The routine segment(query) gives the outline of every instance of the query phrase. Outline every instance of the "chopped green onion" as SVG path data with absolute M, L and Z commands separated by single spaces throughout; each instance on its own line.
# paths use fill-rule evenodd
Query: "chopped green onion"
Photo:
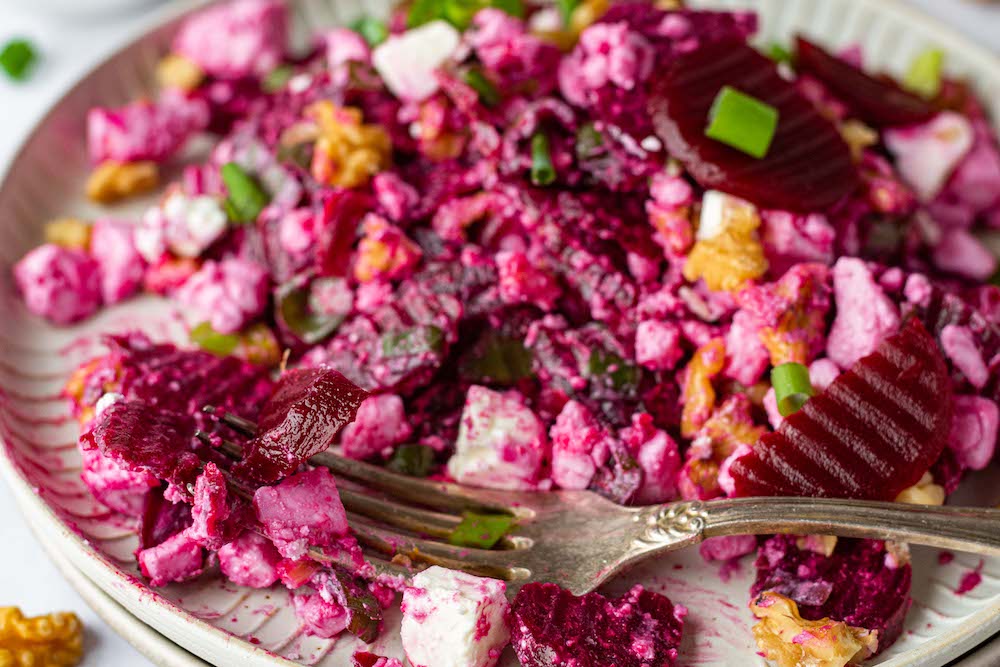
M 814 393 L 810 380 L 808 368 L 800 363 L 790 362 L 775 367 L 771 372 L 771 380 L 775 391 L 779 413 L 785 417 L 797 412 Z
M 490 331 L 473 347 L 468 358 L 464 359 L 460 365 L 460 373 L 463 378 L 473 382 L 509 386 L 532 375 L 533 356 L 520 339 L 497 335 Z
M 571 23 L 572 15 L 576 8 L 580 5 L 582 0 L 556 0 L 556 6 L 561 16 L 564 27 L 568 28 Z
M 604 152 L 605 147 L 603 136 L 593 123 L 586 123 L 580 127 L 577 133 L 575 144 L 575 151 L 578 159 L 582 161 L 590 160 Z
M 503 514 L 480 514 L 472 512 L 464 512 L 462 522 L 454 528 L 449 538 L 449 543 L 456 546 L 460 546 L 484 549 L 491 549 L 516 523 L 514 516 Z
M 470 25 L 475 14 L 485 8 L 491 7 L 499 9 L 518 18 L 523 18 L 525 14 L 523 0 L 414 0 L 407 15 L 407 28 L 414 28 L 434 20 L 445 20 L 460 30 L 464 30 Z
M 361 35 L 371 47 L 377 46 L 386 40 L 389 34 L 388 28 L 385 22 L 367 15 L 361 17 L 351 25 L 351 29 Z
M 290 65 L 279 65 L 266 74 L 261 82 L 261 86 L 264 91 L 270 93 L 274 93 L 284 88 L 287 83 L 294 76 L 294 68 Z
M 434 464 L 435 452 L 430 446 L 415 444 L 405 444 L 398 447 L 386 464 L 386 468 L 395 472 L 415 477 L 428 477 Z
M 404 331 L 386 332 L 381 339 L 381 349 L 383 357 L 390 358 L 418 355 L 427 353 L 438 354 L 443 350 L 444 336 L 443 332 L 439 327 L 432 325 L 418 326 Z
M 477 92 L 482 103 L 487 106 L 494 106 L 500 102 L 502 98 L 499 92 L 495 86 L 480 68 L 472 67 L 464 72 L 463 78 L 466 83 Z
M 208 321 L 199 324 L 192 329 L 189 334 L 191 342 L 203 350 L 218 356 L 227 356 L 233 353 L 241 342 L 240 336 L 235 334 L 225 334 L 215 331 Z
M 766 156 L 775 135 L 779 119 L 779 113 L 776 108 L 729 86 L 724 86 L 717 96 L 710 112 L 709 123 L 705 133 L 709 137 L 759 159 Z
M 0 52 L 0 66 L 10 78 L 21 81 L 26 79 L 30 69 L 37 59 L 37 54 L 30 42 L 24 39 L 12 39 L 5 44 Z
M 904 86 L 909 90 L 927 99 L 933 99 L 940 93 L 942 82 L 942 67 L 945 55 L 943 51 L 938 49 L 930 49 L 923 52 L 912 62 L 904 80 Z
M 222 166 L 221 175 L 228 192 L 228 197 L 224 203 L 224 207 L 231 221 L 240 224 L 254 222 L 270 201 L 269 195 L 261 188 L 256 179 L 243 170 L 238 164 L 230 162 Z
M 768 57 L 773 61 L 777 63 L 781 63 L 790 64 L 794 62 L 794 56 L 792 52 L 782 44 L 775 42 L 770 45 L 767 52 Z
M 631 364 L 622 357 L 612 352 L 599 348 L 591 351 L 586 367 L 586 375 L 591 378 L 598 379 L 609 385 L 617 392 L 627 392 L 637 389 L 641 379 L 641 372 L 638 366 Z
M 542 132 L 538 132 L 533 135 L 531 142 L 532 157 L 531 176 L 531 182 L 537 186 L 547 186 L 554 182 L 556 178 L 556 171 L 552 161 L 549 142 L 547 135 Z

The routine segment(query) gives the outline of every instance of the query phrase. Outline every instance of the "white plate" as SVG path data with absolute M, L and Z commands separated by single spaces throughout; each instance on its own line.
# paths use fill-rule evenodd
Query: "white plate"
M 98 333 L 110 329 L 125 329 L 139 325 L 159 339 L 183 339 L 182 317 L 160 301 L 144 298 L 110 310 L 76 328 L 55 329 L 28 315 L 14 294 L 9 268 L 26 250 L 40 242 L 42 222 L 56 215 L 73 213 L 92 218 L 100 212 L 79 197 L 87 166 L 83 140 L 83 114 L 94 104 L 119 104 L 150 90 L 152 69 L 173 27 L 169 18 L 93 71 L 58 103 L 27 141 L 0 188 L 0 313 L 0 389 L 4 396 L 0 417 L 5 455 L 0 464 L 27 516 L 41 527 L 49 544 L 122 606 L 168 638 L 211 663 L 248 666 L 307 664 L 344 667 L 353 648 L 352 641 L 329 642 L 301 636 L 283 590 L 246 591 L 210 578 L 152 591 L 138 577 L 131 554 L 136 542 L 129 526 L 94 502 L 78 479 L 79 459 L 74 446 L 76 427 L 67 418 L 68 405 L 57 396 L 65 378 L 75 365 L 99 351 Z M 872 65 L 899 70 L 921 49 L 933 44 L 948 50 L 951 70 L 969 76 L 988 100 L 996 117 L 1000 117 L 1000 66 L 992 55 L 921 15 L 888 0 L 698 0 L 693 5 L 722 7 L 756 7 L 761 11 L 765 40 L 786 39 L 797 28 L 835 46 L 861 42 Z M 920 551 L 915 558 L 914 606 L 902 639 L 879 659 L 884 666 L 940 666 L 1000 629 L 1000 559 L 985 562 L 984 583 L 962 598 L 951 593 L 962 574 L 976 565 L 977 559 L 961 556 L 948 566 L 938 567 L 932 552 Z M 649 565 L 614 584 L 616 590 L 638 580 L 692 608 L 682 654 L 688 666 L 761 664 L 753 646 L 746 604 L 750 573 L 748 563 L 726 583 L 692 551 Z M 330 25 L 385 5 L 353 0 L 303 0 L 295 4 L 296 29 L 301 39 L 308 28 Z M 389 617 L 389 630 L 375 650 L 400 655 L 394 617 Z

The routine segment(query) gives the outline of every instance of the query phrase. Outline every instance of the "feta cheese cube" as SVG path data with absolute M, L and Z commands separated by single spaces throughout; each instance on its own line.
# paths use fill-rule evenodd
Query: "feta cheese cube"
M 435 72 L 458 48 L 461 34 L 447 22 L 436 20 L 391 38 L 374 49 L 371 61 L 391 92 L 402 100 L 413 102 L 425 100 L 438 90 L 439 85 Z
M 493 667 L 510 638 L 508 619 L 509 606 L 505 595 L 506 585 L 502 581 L 479 577 L 435 566 L 416 575 L 403 597 L 401 635 L 403 647 L 410 662 L 416 667 Z
M 548 444 L 543 424 L 523 402 L 520 394 L 515 391 L 500 393 L 475 384 L 469 389 L 462 415 L 455 453 L 448 463 L 448 471 L 458 482 L 485 488 L 516 490 L 529 490 L 538 488 L 540 472 Z

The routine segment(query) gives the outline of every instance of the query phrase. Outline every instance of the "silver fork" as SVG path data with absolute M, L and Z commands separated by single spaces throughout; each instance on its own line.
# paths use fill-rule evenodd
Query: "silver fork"
M 336 477 L 351 528 L 379 572 L 407 578 L 420 568 L 435 564 L 505 580 L 512 594 L 528 582 L 554 582 L 578 595 L 587 593 L 639 561 L 698 544 L 706 538 L 735 535 L 816 534 L 892 540 L 988 555 L 1000 555 L 1000 509 L 929 506 L 812 498 L 770 497 L 678 502 L 646 507 L 624 507 L 588 491 L 522 492 L 487 490 L 411 477 L 326 452 L 311 457 L 310 464 L 329 468 Z M 487 550 L 450 545 L 447 539 L 465 511 L 511 515 L 517 520 L 514 528 L 495 548 Z M 249 436 L 255 431 L 255 424 L 231 414 L 219 415 L 223 422 Z M 240 445 L 224 440 L 222 450 L 234 458 L 243 454 Z M 321 562 L 330 558 L 316 548 L 310 554 Z

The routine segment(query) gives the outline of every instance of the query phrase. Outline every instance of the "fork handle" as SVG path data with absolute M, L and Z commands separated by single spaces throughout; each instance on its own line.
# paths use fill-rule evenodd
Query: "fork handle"
M 1000 555 L 1000 509 L 965 507 L 911 505 L 899 503 L 808 498 L 773 497 L 718 500 L 693 504 L 688 513 L 689 517 L 700 516 L 703 522 L 701 533 L 704 538 L 732 535 L 795 534 L 818 534 L 892 540 L 987 555 Z

